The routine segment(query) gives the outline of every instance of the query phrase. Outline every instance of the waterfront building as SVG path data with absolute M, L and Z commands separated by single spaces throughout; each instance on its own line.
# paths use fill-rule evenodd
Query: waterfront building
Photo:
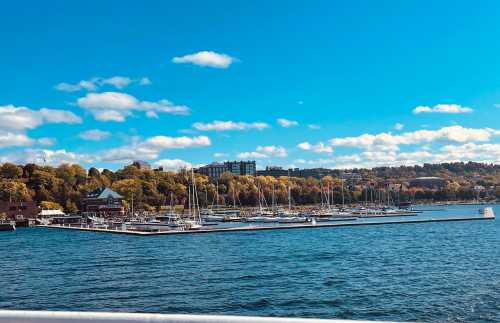
M 125 214 L 123 204 L 124 197 L 119 194 L 111 189 L 110 188 L 102 187 L 88 194 L 86 198 L 82 202 L 83 206 L 84 214 L 89 215 L 103 217 L 107 217 L 122 216 Z
M 38 207 L 35 202 L 30 201 L 28 202 L 0 202 L 0 214 L 5 214 L 8 219 L 16 221 L 20 221 L 30 219 L 35 219 L 37 216 L 39 211 Z
M 38 214 L 40 218 L 51 218 L 56 217 L 65 216 L 65 213 L 58 209 L 43 209 L 45 210 L 41 210 L 39 214 Z

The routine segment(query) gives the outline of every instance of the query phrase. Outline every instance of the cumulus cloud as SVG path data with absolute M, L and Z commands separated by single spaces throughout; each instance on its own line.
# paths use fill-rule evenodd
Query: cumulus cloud
M 297 145 L 298 148 L 305 151 L 311 151 L 317 153 L 333 154 L 333 147 L 326 145 L 322 142 L 318 142 L 320 143 L 314 145 L 309 143 L 310 142 L 304 142 Z
M 105 92 L 101 93 L 89 93 L 77 100 L 77 105 L 82 108 L 86 109 L 91 112 L 95 119 L 101 121 L 111 121 L 122 122 L 135 111 L 141 111 L 149 113 L 148 117 L 157 116 L 157 113 L 165 113 L 181 115 L 186 115 L 190 113 L 189 107 L 182 105 L 176 105 L 167 100 L 162 100 L 155 102 L 145 101 L 141 101 L 129 94 L 117 92 Z
M 459 125 L 444 127 L 437 130 L 420 130 L 412 132 L 408 132 L 398 135 L 394 135 L 390 133 L 370 134 L 365 134 L 355 137 L 332 138 L 329 143 L 334 146 L 339 146 L 356 147 L 368 150 L 399 150 L 399 145 L 408 145 L 426 143 L 437 141 L 443 141 L 463 143 L 466 142 L 482 142 L 489 141 L 493 135 L 497 135 L 500 131 L 489 128 L 465 128 Z
M 171 170 L 173 171 L 181 169 L 190 169 L 192 166 L 192 164 L 186 161 L 179 159 L 162 159 L 155 162 L 154 163 L 155 166 L 159 167 L 163 167 L 164 170 Z
M 106 151 L 101 154 L 101 159 L 105 161 L 115 161 L 113 162 L 122 161 L 127 162 L 139 159 L 144 160 L 148 160 L 157 159 L 159 155 L 163 150 L 176 149 L 210 146 L 211 142 L 209 138 L 205 136 L 190 137 L 184 136 L 180 137 L 154 136 L 143 141 L 137 142 L 133 144 L 111 149 Z
M 121 76 L 113 76 L 108 78 L 96 77 L 92 78 L 88 80 L 82 80 L 74 84 L 70 83 L 63 82 L 56 85 L 54 89 L 65 92 L 75 92 L 83 90 L 90 91 L 95 91 L 104 86 L 110 86 L 114 87 L 118 89 L 122 89 L 134 83 L 144 86 L 145 85 L 150 85 L 151 81 L 147 77 L 143 77 L 138 79 L 133 79 L 129 77 Z
M 33 129 L 48 123 L 59 123 L 76 124 L 82 122 L 81 118 L 69 111 L 43 108 L 39 110 L 35 110 L 24 107 L 18 107 L 11 105 L 0 106 L 0 129 L 20 130 Z
M 98 141 L 108 138 L 111 134 L 110 132 L 97 129 L 92 129 L 79 133 L 79 137 L 85 140 Z
M 246 130 L 253 129 L 262 130 L 267 128 L 270 126 L 266 123 L 262 122 L 257 122 L 249 123 L 245 122 L 223 121 L 216 120 L 210 123 L 205 123 L 197 122 L 192 125 L 196 130 L 203 131 L 227 131 Z
M 308 128 L 312 130 L 317 130 L 321 129 L 321 126 L 316 124 L 310 124 L 309 123 Z
M 188 63 L 200 66 L 225 69 L 229 67 L 233 63 L 237 60 L 236 59 L 226 54 L 217 53 L 212 51 L 202 51 L 195 53 L 173 58 L 172 62 L 176 64 L 181 64 Z
M 255 152 L 243 152 L 238 154 L 237 157 L 243 159 L 255 159 L 268 158 L 269 156 L 265 154 L 257 152 L 253 151 Z
M 20 164 L 33 163 L 44 165 L 51 165 L 56 166 L 65 163 L 75 163 L 73 164 L 90 163 L 95 162 L 95 158 L 89 155 L 70 152 L 63 149 L 58 150 L 38 149 L 26 149 L 20 152 L 15 152 L 4 154 L 0 158 L 0 162 L 11 162 Z
M 500 164 L 500 144 L 496 143 L 467 143 L 456 145 L 445 145 L 433 151 L 420 147 L 413 151 L 400 152 L 394 151 L 366 151 L 359 153 L 312 160 L 298 159 L 295 163 L 308 165 L 310 167 L 333 167 L 342 169 L 363 168 L 369 168 L 387 166 L 400 166 L 421 165 L 425 163 L 466 162 L 471 161 L 487 163 Z
M 297 126 L 299 123 L 296 121 L 283 118 L 279 118 L 278 120 L 277 118 L 277 123 L 282 127 L 287 128 L 295 126 Z
M 10 147 L 21 146 L 29 146 L 34 144 L 35 140 L 27 136 L 26 134 L 22 133 L 17 133 L 0 131 L 0 148 Z
M 69 111 L 43 108 L 39 110 L 35 110 L 25 107 L 17 107 L 13 105 L 7 105 L 5 106 L 0 106 L 0 147 L 29 146 L 37 144 L 44 145 L 52 145 L 55 141 L 50 138 L 44 138 L 34 139 L 29 137 L 26 133 L 27 130 L 36 128 L 45 124 L 56 123 L 76 124 L 82 122 L 81 118 Z
M 258 159 L 265 158 L 276 157 L 283 158 L 288 156 L 287 150 L 283 147 L 281 146 L 269 145 L 271 146 L 257 146 L 256 150 L 251 152 L 244 152 L 237 154 L 238 158 L 248 159 L 249 158 L 254 158 Z
M 412 110 L 414 114 L 427 113 L 441 113 L 454 114 L 469 113 L 473 112 L 473 109 L 459 105 L 455 104 L 438 104 L 432 107 L 426 106 L 418 106 Z

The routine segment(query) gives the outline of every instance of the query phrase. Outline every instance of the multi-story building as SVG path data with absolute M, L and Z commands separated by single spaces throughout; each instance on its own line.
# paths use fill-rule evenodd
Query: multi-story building
M 84 212 L 85 214 L 103 217 L 123 216 L 125 212 L 124 211 L 123 203 L 124 197 L 116 192 L 109 188 L 102 187 L 88 194 L 86 198 L 82 201 Z
M 285 169 L 281 167 L 272 166 L 268 166 L 265 170 L 261 170 L 257 171 L 257 176 L 271 176 L 278 177 L 282 176 L 299 177 L 303 177 L 307 178 L 308 177 L 321 178 L 325 176 L 334 176 L 338 175 L 337 172 L 331 169 L 322 168 L 304 169 L 295 168 Z
M 259 170 L 256 172 L 257 176 L 271 176 L 276 177 L 287 176 L 291 176 L 296 177 L 299 170 L 298 168 L 292 169 L 285 169 L 281 167 L 277 166 L 267 166 L 265 170 Z
M 198 173 L 208 176 L 213 179 L 219 179 L 224 172 L 229 172 L 235 175 L 255 175 L 256 171 L 256 161 L 227 161 L 223 163 L 212 163 L 201 167 L 197 169 Z
M 213 179 L 217 179 L 221 177 L 222 174 L 228 170 L 225 164 L 221 163 L 217 163 L 215 162 L 198 168 L 197 171 L 199 173 L 207 176 Z
M 224 162 L 224 164 L 227 168 L 229 172 L 233 173 L 235 175 L 250 175 L 254 176 L 256 173 L 256 162 L 254 161 L 228 161 Z

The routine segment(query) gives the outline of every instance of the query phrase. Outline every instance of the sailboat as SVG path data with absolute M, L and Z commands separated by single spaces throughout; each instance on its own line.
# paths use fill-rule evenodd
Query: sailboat
M 214 200 L 211 207 L 209 209 L 208 207 L 202 210 L 201 211 L 202 218 L 206 221 L 211 222 L 232 222 L 241 220 L 240 215 L 241 211 L 236 206 L 234 187 L 232 188 L 233 200 L 233 206 L 231 207 L 224 205 L 219 205 L 219 196 L 218 181 L 216 184 L 216 192 Z
M 189 211 L 188 218 L 183 220 L 184 228 L 187 230 L 198 230 L 202 228 L 202 220 L 199 207 L 197 190 L 195 177 L 194 176 L 194 172 L 191 167 L 191 184 L 188 190 L 188 201 Z

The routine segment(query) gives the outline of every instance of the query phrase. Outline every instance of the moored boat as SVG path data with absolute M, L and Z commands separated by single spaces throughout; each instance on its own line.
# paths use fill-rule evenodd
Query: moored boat
M 16 229 L 15 223 L 14 221 L 10 221 L 8 222 L 0 222 L 0 231 L 15 231 Z

